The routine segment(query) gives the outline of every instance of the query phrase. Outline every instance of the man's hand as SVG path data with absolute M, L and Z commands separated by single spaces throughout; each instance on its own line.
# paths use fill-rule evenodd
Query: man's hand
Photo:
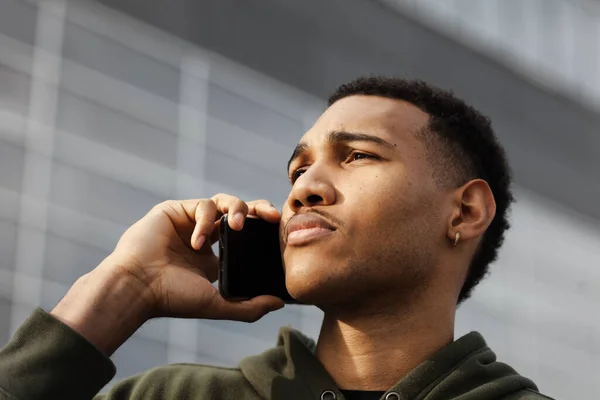
M 79 279 L 51 313 L 80 333 L 106 354 L 110 354 L 115 350 L 148 319 L 154 317 L 175 317 L 236 320 L 251 322 L 257 320 L 267 313 L 283 307 L 283 301 L 272 296 L 261 296 L 244 302 L 231 302 L 224 299 L 212 284 L 217 279 L 218 267 L 218 258 L 213 252 L 211 246 L 218 238 L 218 226 L 222 215 L 229 214 L 229 224 L 232 229 L 240 230 L 247 215 L 255 216 L 274 223 L 279 222 L 280 214 L 268 201 L 262 200 L 246 203 L 232 196 L 220 194 L 209 199 L 174 201 L 167 201 L 156 206 L 145 216 L 129 228 L 120 239 L 113 253 L 94 270 Z

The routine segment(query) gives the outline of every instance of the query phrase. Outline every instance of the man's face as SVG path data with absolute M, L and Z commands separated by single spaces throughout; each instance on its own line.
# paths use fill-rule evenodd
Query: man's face
M 303 302 L 319 305 L 352 301 L 355 296 L 389 292 L 404 295 L 427 284 L 445 237 L 441 190 L 435 183 L 432 170 L 426 158 L 424 145 L 416 133 L 428 124 L 428 115 L 408 102 L 373 96 L 351 96 L 338 101 L 328 108 L 302 139 L 291 160 L 289 171 L 293 186 L 283 210 L 282 229 L 282 251 L 286 273 L 286 283 L 291 295 Z

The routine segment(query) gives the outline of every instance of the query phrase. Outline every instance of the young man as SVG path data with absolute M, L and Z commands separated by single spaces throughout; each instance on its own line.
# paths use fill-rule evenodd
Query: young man
M 241 229 L 247 214 L 280 223 L 287 289 L 296 299 L 323 309 L 325 317 L 316 346 L 298 332 L 282 327 L 277 346 L 264 354 L 244 359 L 236 370 L 194 365 L 167 366 L 121 382 L 100 399 L 405 399 L 544 399 L 533 383 L 499 361 L 477 332 L 454 340 L 454 321 L 457 304 L 466 299 L 494 260 L 508 225 L 506 212 L 511 202 L 510 175 L 505 156 L 492 131 L 489 120 L 451 94 L 418 81 L 370 77 L 341 86 L 330 99 L 329 106 L 296 147 L 288 166 L 292 188 L 281 214 L 266 200 L 245 203 L 229 195 L 216 195 L 210 199 L 171 201 L 160 204 L 125 232 L 114 251 L 97 268 L 80 278 L 50 314 L 37 309 L 0 353 L 0 399 L 90 399 L 112 378 L 115 369 L 108 357 L 147 320 L 154 317 L 208 318 L 253 321 L 284 306 L 280 299 L 264 296 L 240 303 L 226 302 L 212 285 L 217 276 L 218 259 L 211 250 L 220 216 L 228 212 L 232 229 Z

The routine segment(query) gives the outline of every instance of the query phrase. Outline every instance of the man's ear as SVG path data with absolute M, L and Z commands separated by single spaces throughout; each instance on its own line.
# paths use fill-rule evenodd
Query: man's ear
M 448 222 L 448 230 L 447 234 L 452 243 L 456 241 L 464 241 L 481 237 L 491 223 L 496 213 L 496 203 L 492 192 L 487 182 L 481 179 L 475 179 L 468 182 L 461 187 L 455 190 L 453 197 L 454 210 Z

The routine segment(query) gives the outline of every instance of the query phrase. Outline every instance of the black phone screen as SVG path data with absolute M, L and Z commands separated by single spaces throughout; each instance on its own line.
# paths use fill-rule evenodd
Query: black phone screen
M 270 295 L 278 297 L 288 303 L 295 303 L 294 299 L 289 295 L 285 285 L 285 278 L 279 243 L 279 224 L 275 224 L 256 218 L 246 218 L 242 231 L 236 231 L 230 228 L 225 215 L 220 224 L 219 259 L 219 289 L 224 298 L 231 300 L 245 300 L 261 295 Z

